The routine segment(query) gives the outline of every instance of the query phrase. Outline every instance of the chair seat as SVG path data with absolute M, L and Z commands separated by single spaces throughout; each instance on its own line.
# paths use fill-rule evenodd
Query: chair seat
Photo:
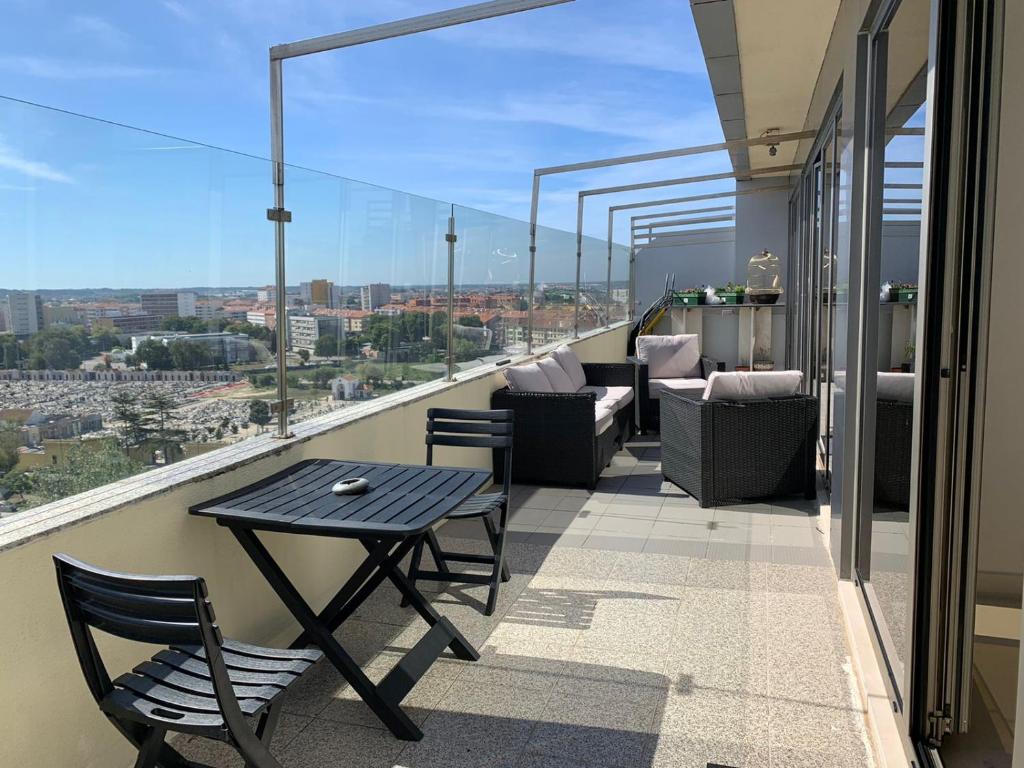
M 707 385 L 707 381 L 701 378 L 665 378 L 661 379 L 651 378 L 648 383 L 650 399 L 660 399 L 664 392 L 684 393 L 691 392 L 697 396 L 702 395 Z
M 461 519 L 485 516 L 499 510 L 507 501 L 507 497 L 503 494 L 478 494 L 465 501 L 453 512 L 448 515 L 449 519 Z
M 226 738 L 227 734 L 203 649 L 197 646 L 175 646 L 154 655 L 151 659 L 113 681 L 115 689 L 102 700 L 101 707 L 104 711 L 139 722 L 163 721 L 175 730 L 200 734 L 216 738 Z M 224 663 L 242 714 L 252 717 L 260 714 L 280 696 L 305 671 L 323 655 L 319 651 L 266 649 L 226 639 L 223 646 Z

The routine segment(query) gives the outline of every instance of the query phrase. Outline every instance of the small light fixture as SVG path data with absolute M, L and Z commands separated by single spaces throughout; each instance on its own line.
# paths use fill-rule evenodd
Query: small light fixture
M 770 157 L 776 157 L 778 152 L 778 144 L 768 144 L 768 153 Z M 780 133 L 780 128 L 769 128 L 762 132 L 761 137 L 771 136 L 771 135 Z

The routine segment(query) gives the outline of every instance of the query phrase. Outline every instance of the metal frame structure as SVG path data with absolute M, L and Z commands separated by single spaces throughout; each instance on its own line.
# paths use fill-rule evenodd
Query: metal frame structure
M 285 184 L 283 96 L 283 60 L 376 42 L 566 3 L 575 0 L 492 0 L 485 2 L 348 31 L 272 46 L 269 50 L 269 74 L 272 174 L 274 189 L 274 207 L 267 210 L 267 219 L 275 223 L 275 255 L 278 401 L 275 405 L 278 415 L 278 437 L 289 438 L 288 420 L 286 347 L 288 333 L 285 273 L 285 224 L 291 221 L 291 212 L 285 209 Z M 450 230 L 447 236 L 450 262 L 454 251 L 454 235 Z M 448 374 L 451 378 L 453 357 L 449 348 Z
M 530 223 L 530 295 L 532 299 L 535 288 L 536 249 L 537 224 L 541 179 L 545 176 L 611 167 L 621 165 L 683 157 L 754 146 L 775 145 L 788 142 L 805 140 L 816 136 L 816 131 L 802 131 L 791 133 L 732 140 L 718 143 L 603 159 L 535 169 L 533 178 Z M 766 169 L 736 171 L 726 175 L 713 175 L 707 178 L 693 177 L 688 181 L 680 180 L 671 182 L 631 185 L 624 189 L 610 188 L 617 191 L 631 191 L 675 184 L 729 178 L 745 178 L 766 173 Z M 533 301 L 528 305 L 528 325 L 527 344 L 528 352 L 532 352 L 533 342 Z M 581 258 L 582 200 L 578 220 L 578 263 Z M 578 335 L 578 306 L 579 262 L 577 268 L 577 296 L 575 334 Z M 590 190 L 589 194 L 605 194 L 608 190 Z M 791 168 L 798 171 L 802 165 Z
M 579 330 L 579 307 L 583 236 L 582 233 L 585 201 L 588 197 L 703 182 L 760 176 L 775 173 L 784 173 L 802 170 L 803 166 L 790 164 L 756 169 L 746 169 L 741 172 L 733 171 L 687 177 L 667 179 L 616 186 L 583 190 L 578 193 L 577 222 L 577 261 L 575 295 L 574 336 L 578 338 Z M 532 296 L 535 253 L 532 234 L 531 237 L 531 294 Z M 532 341 L 532 304 L 528 319 L 528 329 L 529 337 Z M 531 233 L 536 228 L 531 220 Z M 611 270 L 610 257 L 609 258 L 609 275 Z M 532 347 L 528 345 L 528 350 L 532 352 Z M 794 136 L 803 134 L 788 134 Z

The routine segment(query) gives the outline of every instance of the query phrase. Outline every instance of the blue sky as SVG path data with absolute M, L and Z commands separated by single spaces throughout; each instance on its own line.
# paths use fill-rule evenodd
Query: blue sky
M 721 140 L 721 131 L 688 5 L 675 0 L 579 0 L 571 4 L 286 63 L 286 143 L 289 162 L 412 194 L 526 220 L 533 167 Z M 0 273 L 0 287 L 166 286 L 192 284 L 259 284 L 272 279 L 270 230 L 260 218 L 271 197 L 269 174 L 261 162 L 0 101 L 0 234 L 2 253 L 13 256 L 14 276 Z M 267 46 L 450 7 L 457 0 L 314 0 L 128 1 L 5 0 L 0 42 L 0 94 L 260 156 L 268 154 Z M 308 174 L 291 174 L 288 205 L 297 217 L 289 232 L 289 282 L 323 276 L 342 282 L 430 282 L 443 273 L 443 249 L 434 247 L 447 215 L 443 205 Z M 727 159 L 721 154 L 577 174 L 545 181 L 540 223 L 573 230 L 578 189 L 727 170 Z M 463 211 L 463 281 L 525 281 L 525 226 Z M 585 230 L 603 239 L 610 203 L 724 189 L 721 183 L 595 199 L 589 204 Z M 565 280 L 573 268 L 572 241 L 550 232 L 552 247 L 541 278 Z M 606 261 L 604 245 L 594 241 L 585 249 L 585 275 L 599 275 Z M 624 214 L 616 239 L 628 241 Z

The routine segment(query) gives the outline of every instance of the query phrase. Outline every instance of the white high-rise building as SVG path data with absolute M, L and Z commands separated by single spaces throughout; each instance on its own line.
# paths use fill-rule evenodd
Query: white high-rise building
M 360 302 L 362 311 L 373 311 L 382 306 L 390 302 L 391 294 L 392 290 L 390 284 L 376 283 L 360 287 Z
M 192 292 L 179 292 L 161 291 L 144 293 L 140 297 L 141 305 L 144 313 L 161 317 L 177 316 L 182 317 L 196 317 L 196 294 Z
M 3 308 L 4 322 L 7 332 L 19 337 L 27 337 L 39 332 L 44 328 L 43 306 L 41 296 L 36 292 L 13 291 L 7 295 Z

